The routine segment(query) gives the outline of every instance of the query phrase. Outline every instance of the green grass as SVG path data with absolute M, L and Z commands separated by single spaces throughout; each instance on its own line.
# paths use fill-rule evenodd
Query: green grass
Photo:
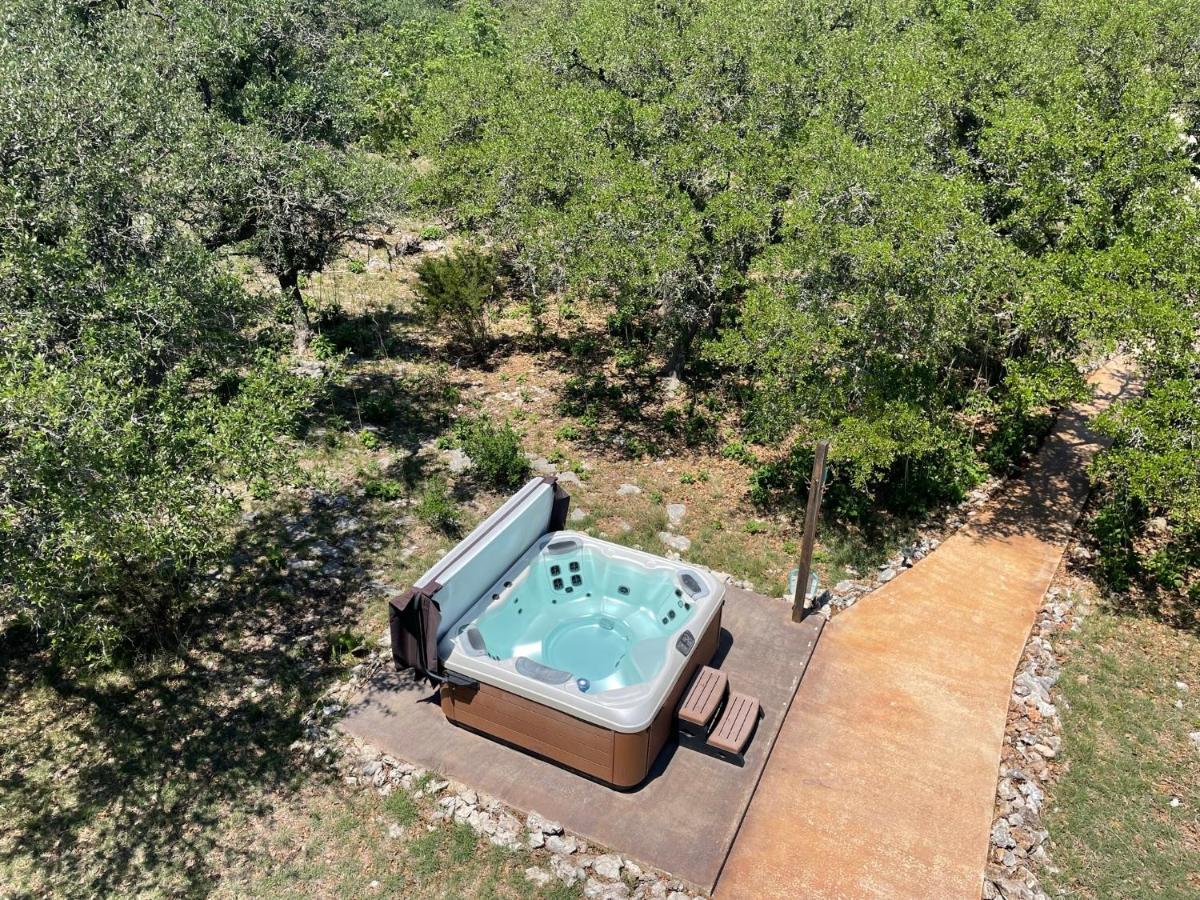
M 752 582 L 756 591 L 772 597 L 782 596 L 785 586 L 787 573 L 794 564 L 793 558 L 774 542 L 763 540 L 758 537 L 768 528 L 761 523 L 754 530 L 727 528 L 718 520 L 702 527 L 687 554 L 689 559 L 718 571 L 731 574 L 740 579 L 747 579 Z
M 384 801 L 385 812 L 398 824 L 406 827 L 412 825 L 418 820 L 420 813 L 417 803 L 408 792 L 401 790 L 395 790 Z
M 215 894 L 220 897 L 361 897 L 484 898 L 562 900 L 579 897 L 578 890 L 552 884 L 539 891 L 523 877 L 525 868 L 538 862 L 530 852 L 498 849 L 462 823 L 429 825 L 419 815 L 420 809 L 432 808 L 432 800 L 414 800 L 407 793 L 396 791 L 383 800 L 369 792 L 330 786 L 309 789 L 275 812 L 271 820 L 254 823 L 265 832 L 260 842 L 252 829 L 240 836 L 247 852 L 233 859 Z M 398 813 L 412 819 L 401 838 L 390 837 L 388 832 Z
M 1200 638 L 1156 622 L 1097 611 L 1090 614 L 1074 638 L 1061 683 L 1064 727 L 1062 759 L 1070 768 L 1049 794 L 1045 824 L 1051 835 L 1051 859 L 1060 872 L 1043 874 L 1048 893 L 1090 898 L 1145 897 L 1192 899 L 1200 895 L 1200 749 L 1189 741 L 1188 732 L 1200 730 Z M 1191 686 L 1187 693 L 1174 687 L 1179 680 Z M 1171 797 L 1179 798 L 1179 806 L 1171 807 Z
M 814 564 L 825 576 L 828 586 L 846 578 L 867 577 L 897 552 L 912 543 L 917 535 L 913 521 L 880 516 L 868 529 L 853 528 L 823 527 L 818 531 L 818 546 L 814 553 Z

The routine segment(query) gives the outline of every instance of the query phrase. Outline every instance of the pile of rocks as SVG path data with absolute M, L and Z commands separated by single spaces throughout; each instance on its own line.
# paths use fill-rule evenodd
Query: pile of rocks
M 344 783 L 375 790 L 385 796 L 396 790 L 409 790 L 415 798 L 437 798 L 433 804 L 422 808 L 430 827 L 451 822 L 464 824 L 499 847 L 530 852 L 537 864 L 525 867 L 525 878 L 540 888 L 557 879 L 567 886 L 582 885 L 583 897 L 596 900 L 693 900 L 683 883 L 642 867 L 620 855 L 591 848 L 583 839 L 566 832 L 561 824 L 532 811 L 524 820 L 498 800 L 465 786 L 447 781 L 419 767 L 402 761 L 346 736 L 340 757 Z
M 878 567 L 876 572 L 869 578 L 858 577 L 841 581 L 833 586 L 828 605 L 829 613 L 833 614 L 854 605 L 860 597 L 891 581 L 903 570 L 911 567 L 938 547 L 941 542 L 939 538 L 923 534 L 913 544 L 904 548 L 883 564 Z M 850 574 L 858 576 L 857 571 L 851 568 Z
M 1058 777 L 1055 761 L 1061 746 L 1061 721 L 1057 710 L 1066 700 L 1056 698 L 1054 689 L 1061 672 L 1053 641 L 1063 631 L 1078 629 L 1081 613 L 1086 609 L 1076 594 L 1057 587 L 1048 591 L 1014 679 L 998 784 L 989 863 L 985 876 L 983 896 L 986 900 L 1038 900 L 1047 896 L 1039 886 L 1038 870 L 1054 871 L 1045 846 L 1048 835 L 1041 822 L 1046 787 Z

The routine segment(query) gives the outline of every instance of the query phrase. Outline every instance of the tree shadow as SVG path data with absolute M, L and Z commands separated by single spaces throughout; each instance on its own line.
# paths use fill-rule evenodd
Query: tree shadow
M 0 662 L 8 676 L 2 686 L 5 751 L 0 757 L 0 790 L 6 819 L 0 830 L 0 869 L 30 872 L 31 884 L 24 894 L 11 885 L 7 896 L 61 895 L 100 896 L 137 893 L 206 894 L 225 868 L 262 850 L 231 839 L 227 823 L 267 813 L 319 771 L 292 744 L 313 734 L 302 718 L 329 683 L 345 672 L 348 661 L 337 656 L 334 635 L 353 629 L 365 601 L 382 596 L 387 587 L 371 581 L 363 564 L 367 527 L 360 500 L 308 491 L 259 515 L 247 516 L 228 565 L 214 574 L 210 601 L 185 623 L 177 648 L 119 673 L 74 680 L 51 670 L 20 633 L 0 634 Z
M 314 323 L 314 332 L 326 339 L 336 351 L 351 354 L 361 359 L 374 360 L 420 357 L 429 354 L 429 347 L 412 337 L 420 325 L 420 318 L 413 312 L 401 310 L 390 304 L 355 312 L 348 311 L 339 304 L 334 304 L 323 309 Z
M 341 431 L 348 429 L 367 429 L 382 443 L 414 451 L 426 440 L 439 434 L 445 429 L 460 398 L 459 391 L 442 370 L 402 373 L 355 368 L 330 389 L 329 400 L 321 417 L 314 420 L 309 430 L 311 436 L 318 429 Z
M 568 376 L 558 392 L 556 405 L 559 415 L 576 420 L 574 427 L 590 448 L 599 447 L 622 457 L 638 457 L 651 453 L 714 445 L 718 437 L 717 416 L 700 402 L 700 397 L 717 395 L 707 390 L 708 375 L 693 371 L 686 386 L 675 381 L 673 389 L 659 367 L 643 354 L 621 353 L 604 329 L 581 327 L 571 333 L 547 333 L 536 345 L 547 365 Z

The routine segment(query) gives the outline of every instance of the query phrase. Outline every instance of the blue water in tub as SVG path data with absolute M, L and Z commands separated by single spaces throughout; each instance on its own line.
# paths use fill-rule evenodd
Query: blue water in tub
M 586 679 L 591 693 L 633 685 L 654 678 L 665 660 L 671 637 L 693 615 L 694 601 L 676 582 L 676 568 L 650 566 L 614 559 L 585 544 L 574 543 L 568 552 L 553 553 L 545 549 L 494 598 L 500 600 L 475 621 L 490 657 L 502 659 L 522 656 L 549 667 L 571 673 L 574 679 Z

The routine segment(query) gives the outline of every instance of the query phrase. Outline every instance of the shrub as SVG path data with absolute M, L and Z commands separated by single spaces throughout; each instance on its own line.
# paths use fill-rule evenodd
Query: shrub
M 502 300 L 497 281 L 497 260 L 493 255 L 470 249 L 461 249 L 449 256 L 427 258 L 417 266 L 418 282 L 416 288 L 422 314 L 427 323 L 447 329 L 453 339 L 466 347 L 474 357 L 482 361 L 487 358 L 489 347 L 489 322 L 498 310 Z
M 474 419 L 459 420 L 455 428 L 455 436 L 460 447 L 473 460 L 475 476 L 488 486 L 500 489 L 515 488 L 528 479 L 530 472 L 530 464 L 521 447 L 520 436 L 507 420 L 498 424 L 482 416 Z
M 1111 586 L 1121 591 L 1135 585 L 1158 605 L 1157 612 L 1178 623 L 1193 625 L 1200 613 L 1196 600 L 1200 587 L 1200 436 L 1200 395 L 1195 376 L 1200 365 L 1183 351 L 1168 359 L 1146 364 L 1145 378 L 1149 383 L 1142 395 L 1117 406 L 1101 420 L 1101 426 L 1114 440 L 1111 448 L 1098 457 L 1091 471 L 1097 485 L 1095 509 L 1088 524 L 1098 545 L 1101 569 Z
M 347 270 L 353 274 L 363 274 L 367 271 L 367 267 L 364 261 L 357 259 L 351 259 L 347 265 Z
M 429 241 L 443 239 L 446 235 L 446 230 L 437 224 L 432 224 L 423 227 L 419 233 L 420 239 Z
M 461 529 L 460 513 L 445 481 L 440 479 L 435 479 L 427 483 L 421 494 L 414 512 L 420 520 L 429 526 L 449 536 L 455 536 Z

